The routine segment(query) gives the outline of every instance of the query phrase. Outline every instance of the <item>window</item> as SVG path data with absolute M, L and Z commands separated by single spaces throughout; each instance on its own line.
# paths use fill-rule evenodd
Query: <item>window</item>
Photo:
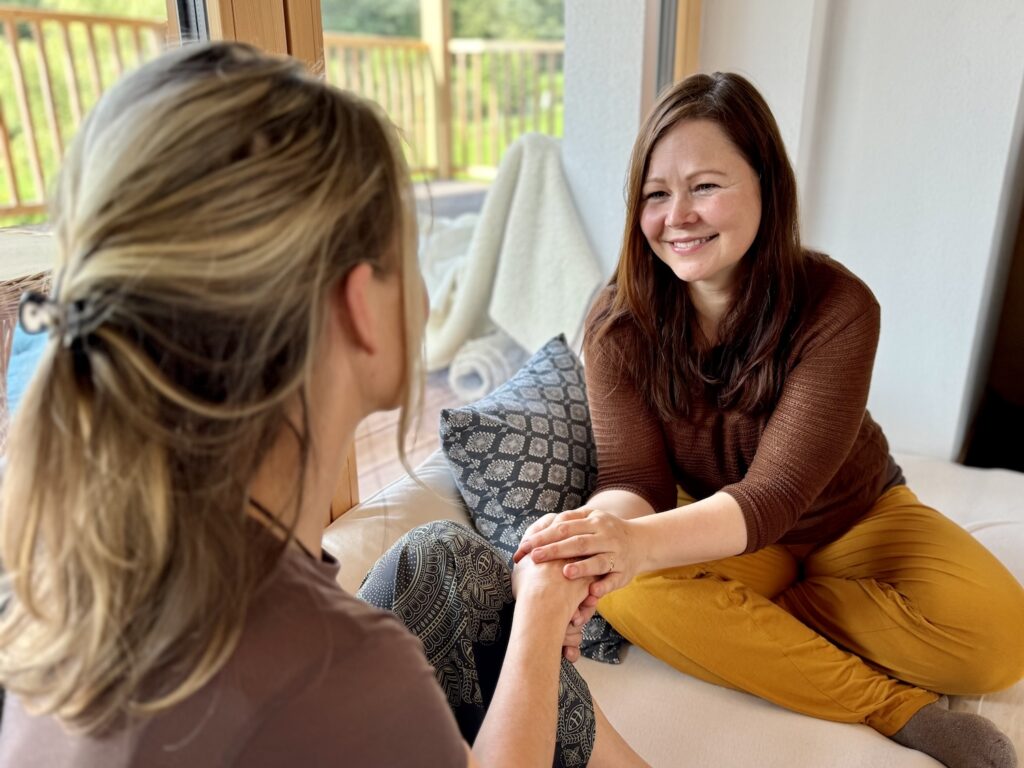
M 296 0 L 255 4 L 240 0 L 25 0 L 14 6 L 0 6 L 0 248 L 0 285 L 8 289 L 0 297 L 0 360 L 5 365 L 18 294 L 28 278 L 41 282 L 52 258 L 45 227 L 47 189 L 81 120 L 103 92 L 124 72 L 159 53 L 170 42 L 183 38 L 242 39 L 271 51 L 296 55 L 338 87 L 353 90 L 380 103 L 403 133 L 414 178 L 426 253 L 431 234 L 457 226 L 470 228 L 507 148 L 526 131 L 562 135 L 564 81 L 563 0 L 394 0 Z M 397 414 L 377 414 L 362 425 L 357 436 L 359 488 L 350 482 L 334 506 L 370 494 L 402 473 L 394 438 Z M 429 375 L 421 426 L 410 442 L 410 459 L 415 465 L 436 448 L 439 410 L 469 398 L 466 390 L 450 386 L 450 359 L 436 361 Z M 486 316 L 477 328 L 468 329 L 466 340 L 489 332 Z M 509 375 L 526 355 L 521 349 L 509 359 Z

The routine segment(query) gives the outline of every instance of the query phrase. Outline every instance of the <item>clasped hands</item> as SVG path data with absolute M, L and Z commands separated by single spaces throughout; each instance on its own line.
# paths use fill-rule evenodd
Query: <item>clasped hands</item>
M 590 584 L 588 591 L 571 618 L 563 644 L 563 656 L 573 663 L 578 659 L 583 626 L 594 614 L 598 600 L 611 592 L 628 584 L 637 573 L 632 530 L 628 521 L 598 509 L 584 507 L 556 514 L 550 513 L 540 518 L 527 529 L 513 558 L 516 565 L 528 556 L 536 563 L 562 562 L 562 575 L 569 580 L 588 580 Z

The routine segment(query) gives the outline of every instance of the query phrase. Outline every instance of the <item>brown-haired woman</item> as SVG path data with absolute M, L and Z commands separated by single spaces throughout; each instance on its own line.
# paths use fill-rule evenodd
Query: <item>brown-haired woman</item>
M 9 693 L 0 744 L 0 766 L 378 766 L 551 765 L 641 765 L 593 705 L 586 685 L 560 653 L 588 583 L 566 580 L 557 564 L 517 566 L 511 577 L 503 557 L 467 528 L 441 523 L 415 530 L 381 564 L 399 559 L 412 573 L 377 567 L 364 586 L 406 619 L 426 611 L 432 620 L 417 639 L 395 617 L 342 592 L 320 546 L 326 510 L 358 422 L 370 412 L 403 406 L 403 425 L 418 392 L 425 300 L 417 267 L 411 186 L 397 133 L 377 106 L 309 75 L 299 63 L 231 43 L 175 50 L 143 66 L 106 92 L 79 131 L 61 172 L 53 207 L 58 259 L 53 295 L 24 297 L 25 330 L 49 332 L 50 340 L 13 422 L 0 513 L 0 682 Z M 424 649 L 447 663 L 432 669 Z
M 592 585 L 589 601 L 627 638 L 685 672 L 710 682 L 747 691 L 799 712 L 841 722 L 863 722 L 902 744 L 928 753 L 950 766 L 1015 765 L 1014 746 L 987 719 L 941 708 L 938 693 L 979 694 L 1013 685 L 1024 673 L 1024 591 L 1011 574 L 970 535 L 915 497 L 889 452 L 884 434 L 865 409 L 879 330 L 879 306 L 866 285 L 837 262 L 800 246 L 795 178 L 773 116 L 757 90 L 739 75 L 718 73 L 692 76 L 667 91 L 649 115 L 635 144 L 629 172 L 626 226 L 617 270 L 589 316 L 585 349 L 588 390 L 599 456 L 598 490 L 585 506 L 524 540 L 517 558 L 587 558 L 564 567 L 568 577 L 604 576 Z

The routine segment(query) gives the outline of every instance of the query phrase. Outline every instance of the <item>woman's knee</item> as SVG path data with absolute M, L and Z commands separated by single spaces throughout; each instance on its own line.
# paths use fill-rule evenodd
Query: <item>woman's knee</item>
M 978 696 L 993 693 L 1011 687 L 1024 677 L 1024 670 L 1021 666 L 1019 657 L 1004 658 L 977 653 L 977 659 L 959 664 L 954 677 L 940 692 L 955 695 L 969 695 Z
M 1004 625 L 990 639 L 987 651 L 978 652 L 983 669 L 979 671 L 978 680 L 979 693 L 988 693 L 1004 689 L 1012 686 L 1024 678 L 1024 643 L 1021 639 L 1024 635 L 1024 622 L 1020 622 L 1014 627 Z M 1024 609 L 1020 615 L 1024 616 Z
M 357 595 L 368 602 L 382 608 L 399 612 L 399 604 L 428 600 L 437 602 L 454 600 L 463 604 L 464 610 L 479 602 L 483 608 L 494 610 L 511 601 L 511 574 L 504 555 L 477 533 L 466 526 L 442 519 L 417 527 L 400 538 L 377 562 L 365 578 Z
M 1003 621 L 994 626 L 983 629 L 967 644 L 970 649 L 970 657 L 954 663 L 954 678 L 944 693 L 964 695 L 981 695 L 995 692 L 1012 686 L 1024 678 L 1024 644 L 1020 639 L 1024 633 L 1024 627 Z
M 492 545 L 477 532 L 465 524 L 449 520 L 436 520 L 413 528 L 394 544 L 393 548 L 406 548 L 413 546 L 424 548 L 441 548 L 451 551 L 463 552 L 471 549 L 496 551 Z
M 975 694 L 989 693 L 1010 687 L 1024 678 L 1024 643 L 1021 639 L 1024 635 L 1024 591 L 1015 582 L 1012 588 L 999 590 L 999 599 L 987 605 L 986 616 L 976 616 L 971 623 L 973 637 L 968 640 L 972 651 L 972 662 L 963 670 L 967 681 L 973 684 Z
M 383 557 L 398 555 L 416 561 L 439 561 L 444 563 L 445 567 L 462 569 L 469 568 L 488 574 L 496 572 L 506 577 L 510 571 L 504 555 L 478 533 L 466 525 L 448 520 L 437 520 L 414 528 L 397 541 Z

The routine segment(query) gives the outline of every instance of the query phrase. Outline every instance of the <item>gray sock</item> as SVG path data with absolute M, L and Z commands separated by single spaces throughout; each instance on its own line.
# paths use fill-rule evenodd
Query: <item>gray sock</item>
M 1015 749 L 1009 738 L 1004 734 L 988 719 L 971 713 L 948 711 L 939 701 L 926 706 L 913 715 L 903 728 L 891 736 L 892 740 L 904 746 L 926 753 L 950 768 L 1016 768 L 1018 764 Z

